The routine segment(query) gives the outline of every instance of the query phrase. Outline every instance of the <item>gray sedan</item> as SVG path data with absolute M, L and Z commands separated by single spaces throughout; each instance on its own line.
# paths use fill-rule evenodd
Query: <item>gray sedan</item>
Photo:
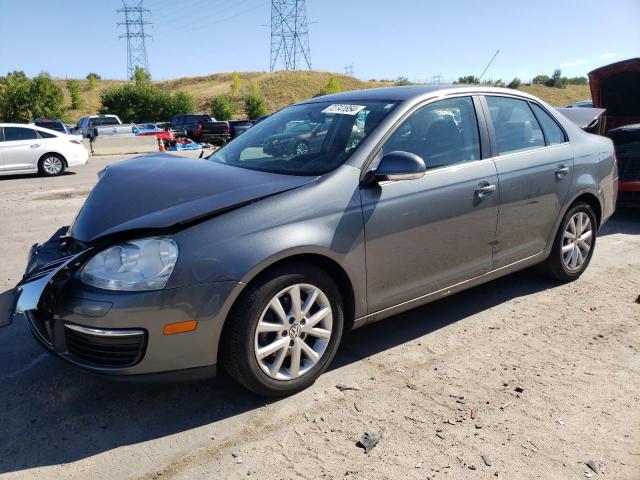
M 211 375 L 221 365 L 240 383 L 261 395 L 286 395 L 309 386 L 330 365 L 344 332 L 533 265 L 560 282 L 574 281 L 586 270 L 594 251 L 598 229 L 614 213 L 618 173 L 611 141 L 586 133 L 541 100 L 518 91 L 479 87 L 444 88 L 411 86 L 368 90 L 320 97 L 282 109 L 206 159 L 187 159 L 161 154 L 139 157 L 104 169 L 72 226 L 59 229 L 47 243 L 33 246 L 23 282 L 17 286 L 13 316 L 27 322 L 38 340 L 54 354 L 87 371 L 117 378 L 168 376 L 191 378 Z M 270 143 L 292 124 L 327 125 L 326 136 L 304 152 L 272 149 Z

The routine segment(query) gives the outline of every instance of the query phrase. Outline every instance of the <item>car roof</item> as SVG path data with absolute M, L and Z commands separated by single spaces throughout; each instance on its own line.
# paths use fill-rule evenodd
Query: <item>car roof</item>
M 535 97 L 519 90 L 478 85 L 413 85 L 409 86 L 402 86 L 384 87 L 350 91 L 318 97 L 300 103 L 311 103 L 329 101 L 335 102 L 354 101 L 401 101 L 426 98 L 437 96 L 462 93 L 477 94 L 504 94 L 523 97 L 536 100 L 540 100 Z
M 49 129 L 32 124 L 7 123 L 0 123 L 0 128 L 11 127 L 29 128 L 37 131 L 52 132 L 56 134 L 56 136 L 63 135 L 62 132 L 61 132 L 54 130 Z

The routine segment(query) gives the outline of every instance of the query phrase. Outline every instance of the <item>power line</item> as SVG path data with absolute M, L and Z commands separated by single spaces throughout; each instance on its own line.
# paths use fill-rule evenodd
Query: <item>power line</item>
M 131 6 L 126 3 L 126 0 L 122 0 L 123 7 L 116 12 L 124 14 L 124 22 L 117 22 L 118 26 L 125 26 L 125 33 L 118 38 L 127 38 L 127 74 L 128 78 L 132 78 L 137 67 L 141 67 L 148 73 L 150 73 L 146 46 L 146 38 L 151 37 L 145 31 L 145 26 L 152 24 L 144 20 L 144 14 L 151 14 L 149 9 L 142 8 L 143 0 L 140 0 L 135 6 Z
M 311 60 L 308 33 L 308 26 L 306 12 L 306 0 L 271 0 L 271 41 L 270 70 L 274 71 L 280 63 L 285 70 L 297 70 L 305 64 L 311 70 Z

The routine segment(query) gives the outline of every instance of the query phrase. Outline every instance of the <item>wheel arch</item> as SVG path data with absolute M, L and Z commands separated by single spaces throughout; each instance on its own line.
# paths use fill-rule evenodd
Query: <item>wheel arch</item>
M 355 318 L 355 295 L 351 279 L 343 267 L 334 259 L 320 253 L 297 253 L 276 260 L 262 267 L 248 278 L 243 279 L 245 287 L 239 291 L 229 306 L 218 338 L 217 357 L 217 363 L 220 364 L 224 348 L 225 336 L 228 332 L 229 323 L 228 319 L 236 306 L 249 287 L 257 283 L 265 276 L 276 269 L 283 268 L 290 264 L 301 263 L 312 264 L 324 270 L 334 279 L 343 298 L 344 316 L 344 333 L 352 328 Z

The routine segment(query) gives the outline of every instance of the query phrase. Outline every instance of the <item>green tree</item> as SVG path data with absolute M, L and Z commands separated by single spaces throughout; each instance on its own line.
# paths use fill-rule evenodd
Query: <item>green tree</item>
M 539 84 L 546 85 L 549 80 L 549 75 L 540 74 L 535 76 L 532 80 L 532 84 Z
M 2 88 L 0 92 L 0 116 L 3 121 L 10 122 L 27 123 L 31 118 L 31 94 L 30 90 L 31 84 L 31 80 L 21 71 L 16 71 L 8 73 L 6 77 L 0 78 L 0 84 Z
M 193 111 L 194 107 L 193 97 L 184 92 L 172 93 L 162 89 L 148 81 L 141 81 L 110 88 L 102 92 L 100 113 L 116 114 L 125 122 L 164 121 L 177 114 Z
M 322 89 L 315 94 L 314 97 L 338 93 L 342 91 L 342 87 L 338 79 L 334 77 L 330 77 L 328 81 L 322 88 Z
M 564 88 L 565 84 L 560 69 L 556 69 L 553 74 L 548 80 L 545 84 L 548 86 L 556 88 Z
M 81 108 L 84 106 L 84 102 L 80 94 L 80 86 L 78 80 L 69 79 L 66 83 L 66 87 L 68 91 L 71 98 L 71 109 L 76 110 Z
M 515 77 L 508 85 L 508 88 L 517 89 L 520 87 L 522 82 L 521 81 L 519 78 Z
M 479 84 L 480 82 L 479 78 L 475 76 L 471 75 L 465 75 L 467 76 L 459 77 L 456 83 L 461 84 Z
M 587 77 L 572 77 L 566 79 L 566 83 L 568 84 L 575 85 L 587 85 L 588 81 Z
M 254 120 L 267 114 L 266 107 L 265 99 L 256 89 L 252 89 L 252 90 L 245 98 L 245 108 L 247 115 L 249 119 Z
M 151 76 L 149 72 L 148 72 L 143 68 L 139 66 L 137 66 L 134 71 L 133 75 L 131 79 L 135 81 L 136 84 L 142 84 L 150 82 L 151 78 Z
M 236 112 L 236 108 L 234 103 L 230 97 L 226 95 L 220 95 L 213 97 L 210 104 L 212 115 L 216 120 L 230 120 L 234 116 Z
M 49 75 L 45 73 L 41 73 L 31 81 L 30 90 L 30 108 L 32 118 L 59 118 L 64 116 L 66 112 L 64 104 L 64 94 L 62 89 L 56 85 Z
M 93 90 L 96 86 L 98 81 L 101 80 L 101 76 L 97 73 L 91 72 L 85 77 L 88 81 L 89 90 Z
M 231 91 L 231 95 L 236 98 L 239 94 L 240 90 L 242 86 L 242 80 L 240 76 L 237 72 L 234 72 L 231 77 L 231 85 L 230 87 Z
M 408 78 L 404 76 L 399 76 L 394 82 L 395 85 L 398 86 L 405 86 L 410 85 L 412 84 Z

